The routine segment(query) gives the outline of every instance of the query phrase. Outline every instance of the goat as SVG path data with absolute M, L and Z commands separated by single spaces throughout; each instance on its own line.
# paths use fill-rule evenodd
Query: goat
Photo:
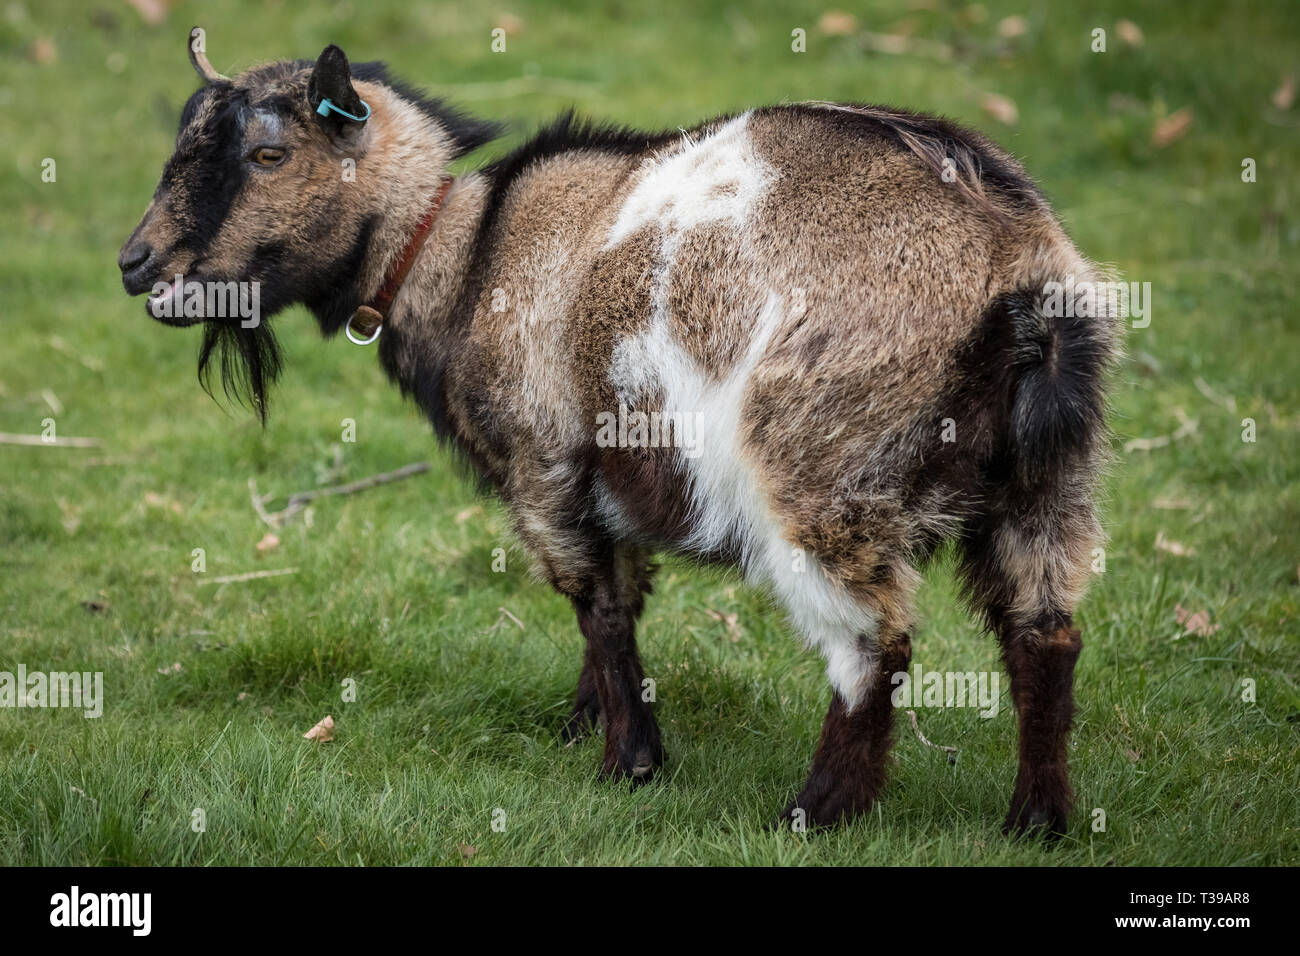
M 1102 274 L 1075 249 L 1021 165 L 982 136 L 942 119 L 881 107 L 817 102 L 758 108 L 662 134 L 589 123 L 567 113 L 500 160 L 451 178 L 448 164 L 495 138 L 499 129 L 393 80 L 381 62 L 352 65 L 336 45 L 312 61 L 275 62 L 227 79 L 210 68 L 196 27 L 189 55 L 204 84 L 190 97 L 152 202 L 118 256 L 125 288 L 171 325 L 204 324 L 199 370 L 206 386 L 217 355 L 227 393 L 246 397 L 261 417 L 281 362 L 270 325 L 189 308 L 159 312 L 192 281 L 257 283 L 264 317 L 302 302 L 325 334 L 377 343 L 381 366 L 512 512 L 514 528 L 549 584 L 572 602 L 587 647 L 565 736 L 604 724 L 603 772 L 639 786 L 664 765 L 661 735 L 643 687 L 634 627 L 651 587 L 654 553 L 667 551 L 738 567 L 748 580 L 771 590 L 801 637 L 825 657 L 832 697 L 805 786 L 777 819 L 826 827 L 863 814 L 881 794 L 893 719 L 889 678 L 908 669 L 918 573 L 942 542 L 955 539 L 966 596 L 999 640 L 1018 716 L 1019 768 L 1004 832 L 1063 834 L 1072 798 L 1066 767 L 1074 669 L 1083 642 L 1072 621 L 1101 532 L 1093 501 L 1106 456 L 1105 377 L 1120 348 L 1115 315 L 1045 308 L 1045 287 L 1069 280 L 1079 288 Z

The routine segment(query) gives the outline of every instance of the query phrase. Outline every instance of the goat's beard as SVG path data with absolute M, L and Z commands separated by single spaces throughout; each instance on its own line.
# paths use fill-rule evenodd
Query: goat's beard
M 198 360 L 198 377 L 205 391 L 212 396 L 210 379 L 215 357 L 219 354 L 220 375 L 223 393 L 238 403 L 251 407 L 265 426 L 267 416 L 267 393 L 281 371 L 281 357 L 279 345 L 268 324 L 264 322 L 247 329 L 239 321 L 217 320 L 206 322 Z

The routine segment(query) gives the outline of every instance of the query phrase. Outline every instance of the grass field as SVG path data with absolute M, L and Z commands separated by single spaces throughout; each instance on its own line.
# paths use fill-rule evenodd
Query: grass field
M 1090 5 L 853 4 L 857 32 L 834 36 L 818 26 L 825 9 L 802 3 L 551 3 L 391 2 L 178 4 L 154 26 L 125 3 L 15 0 L 0 15 L 0 137 L 6 157 L 0 237 L 0 431 L 99 437 L 101 448 L 0 447 L 0 671 L 103 671 L 104 713 L 0 708 L 0 862 L 7 864 L 1295 864 L 1300 858 L 1300 586 L 1299 107 L 1273 94 L 1299 66 L 1300 6 L 1289 2 L 1172 4 L 1109 0 Z M 669 128 L 754 104 L 817 98 L 882 102 L 948 114 L 988 132 L 1026 162 L 1084 252 L 1153 287 L 1152 323 L 1131 331 L 1113 395 L 1117 458 L 1107 489 L 1105 565 L 1077 616 L 1084 633 L 1072 758 L 1078 805 L 1068 838 L 1055 850 L 1004 841 L 999 832 L 1015 771 L 1015 723 L 1005 684 L 997 718 L 958 708 L 919 711 L 926 737 L 961 750 L 953 766 L 901 724 L 888 790 L 870 819 L 817 837 L 764 829 L 802 780 L 829 696 L 820 660 L 800 648 L 767 598 L 724 573 L 669 560 L 639 630 L 670 761 L 662 780 L 635 792 L 598 780 L 599 739 L 564 748 L 557 737 L 579 669 L 582 642 L 568 604 L 531 579 L 499 506 L 480 499 L 363 349 L 320 340 L 301 308 L 277 317 L 288 363 L 265 430 L 245 411 L 215 404 L 193 380 L 197 335 L 162 328 L 122 293 L 114 257 L 150 197 L 194 77 L 182 47 L 192 22 L 207 27 L 210 59 L 223 73 L 340 44 L 355 60 L 386 58 L 399 75 L 524 132 L 565 105 L 627 123 Z M 957 602 L 948 559 L 939 559 L 922 592 L 914 661 L 932 669 L 996 670 L 997 650 Z M 247 482 L 280 497 L 425 460 L 431 472 L 372 492 L 320 501 L 266 552 Z M 910 37 L 904 53 L 873 52 L 861 32 Z M 990 92 L 1014 102 L 1019 118 L 1005 123 L 980 106 Z M 334 742 L 314 744 L 301 735 L 328 713 L 337 723 Z M 505 54 L 489 50 L 498 12 L 514 16 Z M 296 573 L 222 585 L 216 577 L 291 567 Z M 1124 451 L 1124 442 L 1179 432 L 1162 448 Z M 1178 623 L 1179 608 L 1209 617 L 1199 634 Z M 998 26 L 1013 14 L 1025 17 L 1021 36 L 1003 39 Z M 1142 45 L 1122 42 L 1119 18 L 1141 26 Z M 1107 52 L 1090 51 L 1095 27 L 1107 29 Z M 793 29 L 806 29 L 807 53 L 791 52 Z M 492 572 L 493 548 L 507 549 L 506 573 Z M 340 441 L 342 420 L 356 421 L 356 443 Z M 46 157 L 56 160 L 56 182 L 41 180 Z

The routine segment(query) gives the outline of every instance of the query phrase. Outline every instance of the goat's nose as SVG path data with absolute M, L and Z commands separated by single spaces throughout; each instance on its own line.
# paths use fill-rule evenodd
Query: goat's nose
M 152 247 L 145 241 L 136 241 L 123 247 L 119 254 L 118 263 L 121 272 L 126 273 L 146 262 L 152 254 Z

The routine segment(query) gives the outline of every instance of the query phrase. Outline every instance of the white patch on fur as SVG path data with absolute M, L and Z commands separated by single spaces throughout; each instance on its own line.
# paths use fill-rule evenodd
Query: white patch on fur
M 666 310 L 657 307 L 650 327 L 641 335 L 621 341 L 615 352 L 610 376 L 622 400 L 634 401 L 638 395 L 661 393 L 666 409 L 698 413 L 698 457 L 680 459 L 690 479 L 692 532 L 683 545 L 687 550 L 716 551 L 731 541 L 740 542 L 744 572 L 753 581 L 770 586 L 807 642 L 826 657 L 828 679 L 850 709 L 859 702 L 874 672 L 877 617 L 855 601 L 822 570 L 813 555 L 802 555 L 802 569 L 796 569 L 795 550 L 768 509 L 757 474 L 747 460 L 741 443 L 745 391 L 752 373 L 784 317 L 781 299 L 771 292 L 755 324 L 744 360 L 720 383 L 710 376 L 671 338 Z M 606 493 L 597 498 L 608 518 L 626 524 L 627 519 Z
M 604 245 L 611 249 L 647 224 L 656 223 L 667 233 L 682 233 L 704 223 L 727 220 L 743 226 L 756 202 L 766 193 L 777 172 L 757 154 L 747 131 L 750 116 L 747 112 L 694 141 L 684 135 L 681 143 L 671 152 L 647 160 L 638 174 L 637 182 L 624 203 Z
M 795 550 L 766 504 L 761 483 L 742 446 L 744 399 L 752 373 L 786 317 L 781 297 L 771 290 L 752 322 L 744 357 L 721 382 L 701 368 L 671 335 L 669 288 L 676 255 L 686 233 L 701 224 L 723 222 L 734 226 L 737 243 L 744 244 L 751 212 L 777 178 L 777 172 L 756 153 L 747 131 L 748 113 L 695 140 L 687 138 L 672 152 L 647 162 L 612 227 L 605 248 L 612 248 L 650 223 L 658 225 L 661 241 L 650 289 L 652 321 L 642 334 L 622 340 L 614 350 L 609 375 L 621 403 L 644 406 L 647 396 L 662 397 L 664 414 L 696 414 L 699 455 L 679 458 L 690 480 L 692 532 L 682 545 L 687 551 L 712 552 L 739 541 L 742 566 L 748 578 L 772 589 L 807 642 L 824 654 L 829 681 L 850 708 L 859 703 L 875 672 L 877 616 L 851 598 L 809 554 L 796 561 Z M 623 530 L 632 530 L 627 516 L 603 486 L 597 486 L 597 503 L 607 520 Z

